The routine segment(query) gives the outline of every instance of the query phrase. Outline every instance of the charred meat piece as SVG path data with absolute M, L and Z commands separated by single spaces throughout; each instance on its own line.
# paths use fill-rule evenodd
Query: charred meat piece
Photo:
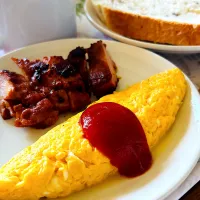
M 49 65 L 48 65 L 44 63 L 39 61 L 39 62 L 36 63 L 30 66 L 30 69 L 34 71 L 33 72 L 29 78 L 30 82 L 31 80 L 33 84 L 37 85 L 41 83 L 43 78 L 43 75 L 47 73 L 48 70 L 49 72 Z
M 76 49 L 72 50 L 69 54 L 67 59 L 69 62 L 71 64 L 76 67 L 76 68 L 80 74 L 85 84 L 86 89 L 87 91 L 89 90 L 88 75 L 88 71 L 86 57 L 86 51 L 85 49 L 81 47 L 77 47 Z
M 42 86 L 38 86 L 31 88 L 32 90 L 31 91 L 35 92 L 40 94 L 41 92 L 41 96 L 42 94 L 45 98 L 48 97 L 49 94 L 52 89 L 48 87 Z
M 84 108 L 89 104 L 91 103 L 90 97 L 88 93 L 85 92 L 71 91 L 69 92 L 68 93 L 69 99 L 70 101 L 71 111 L 79 111 L 79 110 Z
M 51 89 L 49 90 L 53 89 L 57 89 L 62 88 L 62 84 L 60 79 L 61 79 L 56 73 L 54 70 L 49 69 L 45 71 L 41 72 L 38 78 L 38 73 L 35 73 L 32 78 L 31 86 L 32 86 L 34 90 L 38 90 L 42 87 L 45 87 Z
M 33 90 L 40 90 L 41 87 L 45 87 L 51 89 L 57 90 L 64 89 L 67 91 L 72 90 L 85 91 L 85 85 L 82 78 L 79 73 L 78 73 L 71 71 L 69 73 L 68 69 L 63 66 L 62 70 L 60 67 L 59 69 L 57 65 L 52 68 L 53 69 L 48 70 L 41 75 L 41 77 L 40 82 L 35 82 L 32 84 L 30 84 L 36 88 Z M 34 79 L 33 77 L 32 81 Z
M 106 45 L 101 41 L 96 42 L 98 43 L 91 44 L 91 46 L 88 50 L 89 62 L 89 81 L 91 89 L 94 95 L 98 97 L 111 93 L 115 90 L 117 86 L 118 80 L 116 73 L 116 67 L 115 63 L 114 63 L 106 50 Z
M 25 58 L 23 59 L 12 58 L 13 61 L 17 64 L 20 69 L 22 69 L 23 72 L 30 81 L 32 77 L 35 72 L 35 70 L 41 61 L 39 60 L 31 61 Z
M 62 78 L 63 88 L 67 91 L 72 90 L 76 90 L 80 92 L 84 92 L 86 91 L 84 83 L 80 75 L 81 74 L 78 74 L 71 76 L 67 78 Z
M 53 107 L 52 103 L 47 99 L 43 99 L 37 103 L 35 107 L 29 108 L 25 108 L 21 105 L 16 106 L 14 107 L 16 114 L 16 118 L 15 125 L 19 127 L 26 127 L 30 126 L 40 128 L 45 128 L 49 126 L 54 124 L 57 121 L 58 117 L 58 111 L 54 110 Z
M 58 119 L 58 111 L 54 111 L 50 113 L 52 114 L 48 116 L 45 120 L 40 123 L 39 123 L 32 127 L 39 129 L 43 129 L 53 125 L 54 124 L 55 124 Z
M 20 67 L 27 78 L 30 82 L 30 84 L 33 88 L 34 87 L 38 85 L 42 85 L 41 84 L 43 78 L 43 75 L 47 73 L 49 70 L 49 65 L 39 60 L 31 61 L 30 61 L 27 59 L 22 59 L 12 58 L 13 61 Z
M 52 125 L 57 121 L 59 113 L 62 113 L 68 111 L 78 111 L 86 107 L 91 102 L 90 93 L 93 93 L 96 97 L 100 97 L 106 94 L 111 93 L 115 90 L 118 80 L 116 74 L 116 68 L 114 63 L 111 59 L 106 50 L 106 46 L 100 41 L 93 44 L 87 50 L 81 47 L 78 47 L 70 52 L 67 59 L 65 59 L 61 56 L 51 56 L 31 61 L 27 59 L 23 59 L 11 58 L 22 70 L 25 76 L 13 72 L 5 71 L 7 70 L 0 71 L 0 113 L 3 119 L 9 119 L 15 116 L 15 126 L 22 127 L 26 127 L 45 128 Z M 89 57 L 89 67 L 88 69 L 86 58 L 87 52 Z
M 77 68 L 72 65 L 66 60 L 63 61 L 63 62 L 53 65 L 50 72 L 48 74 L 48 72 L 43 75 L 43 77 L 45 81 L 43 81 L 43 85 L 47 86 L 46 82 L 48 82 L 50 83 L 52 88 L 60 89 L 64 89 L 67 91 L 72 90 L 76 90 L 85 92 L 86 91 L 84 82 Z M 49 85 L 48 86 L 49 88 Z
M 9 119 L 15 116 L 15 113 L 14 112 L 12 103 L 7 100 L 1 100 L 0 103 L 0 113 L 2 117 L 4 120 Z
M 42 61 L 46 64 L 50 66 L 57 64 L 65 60 L 63 58 L 62 56 L 50 56 L 48 57 L 43 57 L 43 60 Z
M 35 105 L 40 101 L 45 98 L 47 97 L 45 96 L 48 96 L 41 92 L 31 91 L 26 95 L 28 96 L 26 96 L 21 100 L 22 104 L 26 106 L 27 107 L 33 106 Z
M 48 98 L 54 106 L 55 108 L 56 109 L 61 113 L 65 112 L 69 110 L 70 110 L 70 105 L 68 96 L 65 90 L 60 90 L 54 91 L 53 89 L 50 93 L 49 98 Z
M 35 90 L 40 90 L 41 86 L 50 88 L 51 89 L 65 89 L 72 90 L 76 89 L 85 91 L 85 85 L 81 76 L 79 72 L 80 67 L 70 64 L 68 60 L 65 60 L 58 56 L 54 56 L 52 57 L 44 57 L 44 62 L 39 61 L 35 61 L 31 62 L 26 59 L 19 59 L 13 58 L 13 59 L 24 71 L 28 78 L 31 82 L 32 89 Z
M 15 126 L 18 126 L 19 128 L 20 120 L 21 112 L 22 114 L 23 110 L 25 110 L 25 109 L 21 103 L 19 104 L 18 104 L 14 106 L 13 105 L 13 109 L 15 113 L 15 119 L 16 117 L 15 122 Z
M 4 99 L 7 100 L 15 100 L 23 98 L 27 93 L 29 89 L 29 84 L 26 78 L 23 76 L 14 72 L 11 72 L 7 70 L 1 70 L 0 73 L 0 100 Z
M 83 47 L 77 47 L 76 49 L 72 50 L 69 54 L 67 59 L 68 59 L 71 64 L 79 64 L 80 61 L 85 59 L 86 51 Z
M 78 71 L 78 70 L 74 65 L 70 64 L 68 60 L 65 60 L 61 62 L 53 65 L 52 68 L 52 69 L 56 71 L 57 75 L 61 76 L 65 78 L 67 78 L 79 72 Z

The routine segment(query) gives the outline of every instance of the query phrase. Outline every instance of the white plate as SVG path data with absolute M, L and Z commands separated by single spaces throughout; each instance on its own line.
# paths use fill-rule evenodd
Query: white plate
M 176 46 L 172 45 L 158 44 L 142 41 L 131 39 L 123 36 L 119 34 L 114 32 L 107 27 L 99 18 L 96 13 L 91 2 L 91 0 L 86 0 L 85 9 L 86 15 L 89 21 L 98 29 L 104 33 L 112 38 L 122 42 L 125 43 L 136 46 L 144 48 L 153 50 L 158 52 L 169 53 L 185 54 L 200 53 L 200 46 Z
M 118 175 L 111 177 L 103 183 L 70 196 L 65 199 L 70 200 L 80 199 L 83 200 L 99 200 L 104 199 L 109 200 L 114 199 L 135 200 L 155 200 L 162 199 L 167 196 L 180 185 L 189 174 L 195 165 L 200 155 L 200 114 L 200 98 L 198 92 L 187 77 L 188 85 L 188 91 L 184 102 L 174 125 L 167 135 L 153 151 L 154 163 L 150 170 L 140 177 L 131 179 L 123 178 Z M 120 80 L 118 90 L 121 90 L 127 86 L 147 78 L 150 76 L 165 70 L 176 67 L 166 60 L 146 50 L 113 41 L 105 41 L 107 48 L 113 59 L 117 63 L 118 69 L 118 75 L 122 77 Z M 89 47 L 91 43 L 97 41 L 88 39 L 71 39 L 69 40 L 61 40 L 43 43 L 27 47 L 10 53 L 0 59 L 0 68 L 19 72 L 18 67 L 9 59 L 12 57 L 22 58 L 26 57 L 32 59 L 50 55 L 58 55 L 67 56 L 70 50 L 78 46 Z M 44 133 L 48 130 L 37 130 L 29 128 L 17 128 L 13 126 L 13 120 L 5 121 L 0 118 L 0 163 L 2 164 L 9 160 L 12 156 L 20 150 L 36 141 Z M 60 117 L 60 122 L 64 120 L 64 117 Z

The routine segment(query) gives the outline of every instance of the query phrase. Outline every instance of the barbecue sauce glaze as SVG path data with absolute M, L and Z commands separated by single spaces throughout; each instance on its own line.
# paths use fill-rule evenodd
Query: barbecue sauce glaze
M 122 175 L 128 177 L 135 177 L 140 175 L 144 173 L 151 167 L 152 163 L 152 157 L 147 141 L 144 131 L 139 121 L 133 112 L 126 108 L 118 104 L 110 102 L 104 102 L 95 104 L 86 109 L 82 114 L 80 120 L 80 124 L 82 127 L 84 137 L 89 140 L 90 144 L 95 147 L 103 154 L 110 159 L 112 165 L 118 168 L 118 172 Z

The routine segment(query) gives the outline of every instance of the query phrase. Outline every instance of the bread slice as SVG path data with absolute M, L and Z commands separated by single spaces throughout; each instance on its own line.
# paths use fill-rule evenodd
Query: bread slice
M 112 30 L 124 36 L 139 40 L 150 41 L 156 43 L 170 44 L 177 45 L 200 45 L 200 0 L 91 0 L 98 15 L 103 22 Z

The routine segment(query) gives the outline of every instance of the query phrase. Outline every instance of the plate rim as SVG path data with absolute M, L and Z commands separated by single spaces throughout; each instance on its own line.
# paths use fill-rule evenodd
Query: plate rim
M 147 49 L 156 51 L 160 52 L 177 53 L 181 53 L 185 54 L 190 53 L 194 54 L 195 53 L 200 53 L 200 45 L 192 46 L 178 46 L 174 45 L 156 44 L 152 43 L 129 38 L 121 35 L 109 29 L 105 26 L 106 27 L 103 26 L 93 18 L 93 14 L 95 14 L 90 11 L 90 7 L 92 7 L 92 5 L 91 0 L 86 0 L 84 7 L 86 17 L 92 25 L 100 31 L 112 38 L 124 43 L 142 48 L 146 48 Z
M 73 38 L 69 39 L 63 39 L 48 41 L 31 45 L 17 49 L 13 51 L 9 52 L 0 58 L 0 63 L 2 59 L 6 59 L 6 57 L 8 57 L 12 54 L 17 52 L 27 50 L 27 49 L 36 47 L 36 49 L 38 45 L 45 45 L 49 43 L 54 43 L 66 41 L 78 41 L 78 40 L 82 41 L 86 41 L 89 43 L 95 42 L 99 40 L 100 39 L 88 38 Z M 159 200 L 161 200 L 167 197 L 168 196 L 180 186 L 189 175 L 195 166 L 200 156 L 200 148 L 198 154 L 198 155 L 193 163 L 191 165 L 189 169 L 188 167 L 187 173 L 183 174 L 185 175 L 180 180 L 176 182 L 176 184 L 171 187 L 171 190 L 169 190 L 162 194 L 163 195 L 159 197 Z M 129 48 L 133 48 L 142 52 L 144 52 L 155 57 L 156 57 L 164 62 L 165 62 L 172 66 L 173 67 L 177 68 L 177 66 L 172 63 L 168 60 L 157 54 L 146 49 L 141 48 L 136 46 L 132 46 L 127 44 L 122 43 L 118 41 L 106 40 L 101 40 L 107 43 L 115 43 L 119 45 L 126 46 Z M 198 92 L 195 86 L 192 82 L 188 77 L 188 76 L 184 74 L 188 83 L 192 88 L 195 93 L 198 94 Z M 198 99 L 200 103 L 200 95 L 198 98 Z M 195 96 L 197 96 L 196 94 Z

